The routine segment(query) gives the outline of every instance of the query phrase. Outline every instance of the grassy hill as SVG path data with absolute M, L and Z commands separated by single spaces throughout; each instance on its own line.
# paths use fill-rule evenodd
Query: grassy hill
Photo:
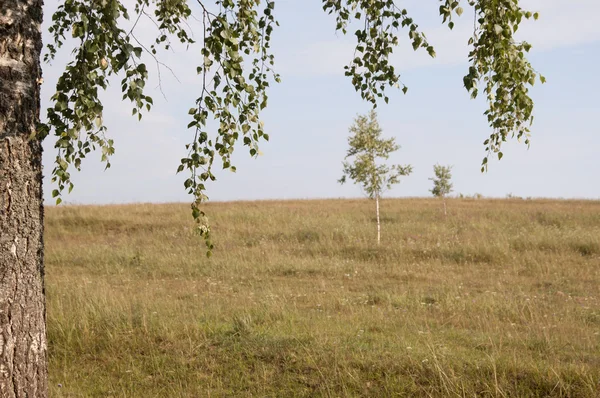
M 391 396 L 596 397 L 600 390 L 600 201 L 449 200 L 446 220 L 439 201 L 426 199 L 384 200 L 382 204 L 382 245 L 375 245 L 374 203 L 364 200 L 289 201 L 217 203 L 209 205 L 216 245 L 214 256 L 207 260 L 202 242 L 194 233 L 188 205 L 69 206 L 46 209 L 46 264 L 51 397 L 315 397 Z

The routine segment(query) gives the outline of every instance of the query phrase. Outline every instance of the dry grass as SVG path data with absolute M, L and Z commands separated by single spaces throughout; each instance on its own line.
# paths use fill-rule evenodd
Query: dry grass
M 448 219 L 444 219 L 439 202 L 432 199 L 384 200 L 382 246 L 374 247 L 373 203 L 363 200 L 260 202 L 210 204 L 217 249 L 212 259 L 206 259 L 202 244 L 193 233 L 187 205 L 76 206 L 48 209 L 46 221 L 48 318 L 52 397 L 315 397 L 391 396 L 422 397 L 598 397 L 600 386 L 600 201 L 450 200 Z

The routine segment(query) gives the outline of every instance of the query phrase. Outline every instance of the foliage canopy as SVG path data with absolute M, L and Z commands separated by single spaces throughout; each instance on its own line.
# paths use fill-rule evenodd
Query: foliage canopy
M 274 57 L 270 49 L 272 32 L 277 23 L 274 17 L 275 0 L 136 0 L 130 9 L 121 0 L 62 0 L 52 19 L 50 29 L 53 39 L 48 45 L 47 61 L 52 61 L 69 36 L 76 42 L 72 57 L 58 81 L 45 122 L 39 128 L 40 139 L 50 134 L 56 135 L 57 155 L 52 175 L 57 187 L 52 194 L 60 202 L 63 191 L 72 189 L 71 168 L 80 169 L 82 160 L 94 149 L 99 149 L 108 169 L 115 142 L 107 134 L 99 91 L 107 89 L 110 80 L 118 76 L 124 100 L 132 103 L 132 115 L 139 119 L 153 107 L 153 99 L 147 94 L 146 85 L 150 72 L 142 57 L 145 52 L 155 61 L 159 73 L 162 64 L 158 57 L 161 50 L 168 50 L 175 41 L 199 49 L 196 68 L 202 87 L 189 111 L 190 142 L 186 147 L 189 152 L 178 167 L 178 172 L 186 171 L 190 174 L 183 184 L 193 198 L 192 213 L 210 249 L 210 230 L 200 204 L 206 200 L 206 182 L 215 180 L 213 165 L 218 158 L 225 169 L 236 170 L 231 163 L 231 155 L 237 142 L 242 141 L 253 157 L 257 154 L 260 140 L 269 140 L 260 118 L 260 112 L 267 106 L 269 84 L 280 79 L 274 68 Z M 521 8 L 518 0 L 467 0 L 474 12 L 475 19 L 468 57 L 471 64 L 464 79 L 464 85 L 474 99 L 483 90 L 489 104 L 485 114 L 492 130 L 485 144 L 486 155 L 481 170 L 487 167 L 489 154 L 495 153 L 502 158 L 501 145 L 511 136 L 523 137 L 528 145 L 533 106 L 528 90 L 538 76 L 525 57 L 531 46 L 525 42 L 517 42 L 513 37 L 522 20 L 538 16 Z M 336 16 L 336 29 L 344 33 L 352 26 L 360 26 L 354 33 L 356 44 L 354 55 L 344 71 L 362 98 L 376 106 L 379 99 L 389 102 L 386 92 L 387 87 L 401 87 L 406 94 L 407 88 L 388 58 L 399 42 L 400 31 L 405 31 L 415 50 L 423 49 L 435 57 L 435 51 L 410 15 L 393 0 L 322 0 L 323 10 Z M 455 25 L 453 19 L 465 12 L 459 0 L 440 0 L 439 14 L 450 29 Z M 148 18 L 157 26 L 156 35 L 149 45 L 136 36 L 136 28 L 141 18 Z M 187 23 L 190 18 L 200 20 L 204 29 L 197 43 Z M 213 121 L 217 127 L 213 132 L 207 125 Z M 124 19 L 134 21 L 126 30 Z

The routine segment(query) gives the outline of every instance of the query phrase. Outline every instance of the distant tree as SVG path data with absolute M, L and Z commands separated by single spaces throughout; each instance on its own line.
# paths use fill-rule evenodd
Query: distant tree
M 348 139 L 349 148 L 343 163 L 343 175 L 338 183 L 344 184 L 348 177 L 356 184 L 360 184 L 368 197 L 376 200 L 377 236 L 377 241 L 379 245 L 381 236 L 379 199 L 384 191 L 400 181 L 400 176 L 408 176 L 412 171 L 412 166 L 393 165 L 389 166 L 382 162 L 388 159 L 390 154 L 398 150 L 400 146 L 396 144 L 394 138 L 384 139 L 382 135 L 382 130 L 379 125 L 376 112 L 372 110 L 368 115 L 357 117 L 349 130 L 351 135 Z
M 435 177 L 428 179 L 433 181 L 434 187 L 430 191 L 433 195 L 442 199 L 443 203 L 444 211 L 444 215 L 447 216 L 446 203 L 446 196 L 452 192 L 453 185 L 450 181 L 452 177 L 451 172 L 451 166 L 442 166 L 437 163 L 434 167 L 434 171 Z

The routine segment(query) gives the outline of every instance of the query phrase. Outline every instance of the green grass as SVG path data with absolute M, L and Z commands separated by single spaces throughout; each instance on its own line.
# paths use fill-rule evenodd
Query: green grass
M 366 200 L 250 202 L 209 204 L 216 246 L 214 257 L 207 260 L 202 242 L 194 233 L 188 205 L 67 206 L 47 209 L 46 238 L 49 355 L 51 396 L 58 397 L 374 397 L 395 396 L 418 397 L 597 397 L 600 390 L 600 201 L 450 200 L 448 219 L 444 219 L 439 201 L 423 199 L 383 200 L 382 245 L 375 246 L 374 204 Z

